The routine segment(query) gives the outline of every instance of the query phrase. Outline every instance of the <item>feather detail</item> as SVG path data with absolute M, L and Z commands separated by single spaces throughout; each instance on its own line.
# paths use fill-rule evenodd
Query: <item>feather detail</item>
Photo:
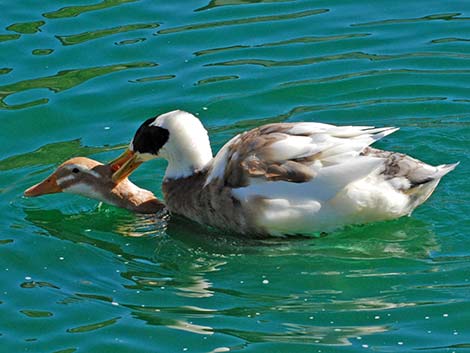
M 238 135 L 229 141 L 214 158 L 207 180 L 206 185 L 217 179 L 229 186 L 234 188 L 247 186 L 250 182 L 250 178 L 259 178 L 268 181 L 286 181 L 298 183 L 306 182 L 319 175 L 320 168 L 343 163 L 359 155 L 365 147 L 397 130 L 396 128 L 355 127 L 351 126 L 339 127 L 332 125 L 317 123 L 285 123 L 281 124 L 269 124 Z M 361 161 L 361 163 L 369 164 L 369 162 Z M 353 166 L 351 170 L 358 169 Z

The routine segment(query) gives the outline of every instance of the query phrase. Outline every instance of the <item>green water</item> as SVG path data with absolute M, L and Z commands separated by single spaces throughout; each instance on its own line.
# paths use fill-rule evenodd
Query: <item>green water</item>
M 2 208 L 0 227 L 0 352 L 64 353 L 83 352 L 368 352 L 470 352 L 470 234 L 469 207 L 470 143 L 470 1 L 325 1 L 241 0 L 159 1 L 114 0 L 2 1 L 0 21 L 0 201 Z M 69 194 L 32 199 L 22 198 L 22 190 L 45 177 L 63 160 L 82 154 L 105 162 L 118 155 L 140 123 L 150 116 L 178 108 L 198 114 L 209 130 L 215 151 L 236 133 L 267 122 L 302 121 L 401 127 L 400 131 L 380 142 L 379 147 L 407 153 L 433 164 L 461 161 L 460 166 L 442 181 L 432 198 L 409 218 L 346 229 L 320 238 L 253 242 L 229 237 L 177 218 L 142 217 Z M 138 169 L 132 180 L 162 196 L 159 185 L 166 165 L 156 160 Z

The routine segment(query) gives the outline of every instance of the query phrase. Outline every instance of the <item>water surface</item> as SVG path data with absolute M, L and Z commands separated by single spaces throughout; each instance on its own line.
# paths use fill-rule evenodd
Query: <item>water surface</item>
M 470 60 L 470 3 L 466 1 L 358 1 L 220 0 L 207 1 L 67 0 L 56 2 L 9 2 L 2 5 L 0 40 L 0 201 L 3 209 L 0 224 L 0 346 L 3 352 L 84 352 L 365 352 L 470 352 L 469 216 Z M 379 147 L 404 152 L 433 164 L 461 161 L 460 166 L 442 181 L 433 197 L 409 218 L 349 228 L 318 238 L 254 242 L 227 236 L 187 221 L 162 215 L 144 217 L 67 194 L 34 199 L 23 199 L 22 190 L 45 177 L 54 167 L 71 156 L 84 155 L 106 162 L 120 153 L 139 124 L 146 118 L 177 108 L 196 113 L 208 127 L 215 152 L 235 133 L 269 122 L 300 121 L 400 127 L 399 131 L 379 143 Z M 156 160 L 138 170 L 132 180 L 161 196 L 160 184 L 166 164 Z

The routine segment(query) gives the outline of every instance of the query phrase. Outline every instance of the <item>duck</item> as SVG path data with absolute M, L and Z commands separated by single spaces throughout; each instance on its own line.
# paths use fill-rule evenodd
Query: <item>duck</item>
M 112 178 L 113 174 L 119 168 L 119 164 L 105 164 L 89 158 L 83 157 L 74 157 L 64 162 L 50 175 L 42 181 L 30 187 L 24 191 L 24 196 L 29 197 L 35 197 L 43 195 L 64 192 L 79 195 L 93 199 L 138 213 L 148 214 L 157 213 L 164 210 L 165 206 L 151 191 L 138 187 L 127 178 L 123 178 L 119 183 L 115 183 Z
M 213 156 L 208 133 L 199 119 L 192 114 L 181 110 L 176 110 L 147 119 L 137 130 L 128 147 L 114 162 L 118 167 L 111 177 L 115 183 L 121 182 L 143 163 L 156 158 L 163 158 L 168 162 L 162 184 L 165 205 L 170 212 L 208 226 L 253 237 L 296 235 L 310 235 L 320 232 L 330 232 L 349 225 L 390 220 L 409 215 L 431 195 L 443 176 L 454 170 L 458 163 L 432 166 L 403 153 L 381 150 L 370 146 L 375 142 L 397 131 L 395 127 L 343 126 L 314 122 L 286 122 L 263 125 L 237 135 L 230 140 Z

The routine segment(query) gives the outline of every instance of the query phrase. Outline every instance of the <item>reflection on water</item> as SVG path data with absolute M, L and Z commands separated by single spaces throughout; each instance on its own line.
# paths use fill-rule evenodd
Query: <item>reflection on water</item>
M 383 326 L 347 327 L 332 327 L 308 325 L 301 325 L 285 323 L 286 330 L 283 332 L 272 332 L 268 333 L 264 332 L 236 330 L 232 329 L 226 329 L 217 330 L 215 331 L 241 338 L 251 343 L 268 342 L 297 343 L 308 344 L 337 345 L 351 345 L 351 339 L 376 333 L 382 333 L 388 331 L 391 327 Z
M 53 53 L 55 51 L 52 49 L 34 49 L 32 52 L 33 55 L 49 55 Z
M 98 153 L 115 150 L 122 148 L 124 146 L 103 146 L 101 147 L 83 146 L 80 139 L 75 139 L 75 140 L 51 143 L 43 146 L 34 151 L 9 157 L 6 158 L 0 161 L 0 171 L 6 171 L 14 169 L 35 166 L 42 166 L 60 163 L 70 158 L 78 156 L 87 156 Z
M 117 317 L 115 318 L 96 323 L 84 325 L 82 326 L 70 328 L 66 330 L 69 333 L 82 333 L 90 331 L 94 331 L 112 325 L 116 324 L 121 318 L 122 317 Z
M 434 233 L 427 224 L 412 218 L 402 218 L 397 220 L 349 227 L 322 237 L 306 240 L 289 241 L 284 244 L 276 244 L 273 250 L 275 256 L 284 256 L 304 250 L 310 256 L 324 256 L 330 258 L 359 259 L 404 258 L 416 258 L 429 259 L 431 253 L 439 250 L 439 244 Z M 270 247 L 266 246 L 265 251 L 270 252 Z
M 212 327 L 192 323 L 191 320 L 197 318 L 204 319 L 211 318 L 214 316 L 211 310 L 195 307 L 158 307 L 148 306 L 142 307 L 130 305 L 124 305 L 129 308 L 133 317 L 143 321 L 147 324 L 155 326 L 164 326 L 168 328 L 204 335 L 211 335 L 214 333 Z M 174 319 L 176 315 L 179 319 Z
M 18 23 L 10 25 L 6 28 L 7 30 L 15 32 L 22 34 L 33 34 L 39 32 L 41 26 L 45 25 L 45 21 L 37 21 L 33 22 Z
M 412 23 L 420 22 L 425 21 L 425 22 L 430 21 L 441 21 L 464 20 L 469 20 L 470 18 L 466 17 L 459 17 L 463 14 L 459 13 L 447 13 L 443 14 L 439 14 L 429 15 L 417 18 L 392 19 L 381 20 L 357 24 L 352 24 L 352 26 L 374 26 L 395 24 Z
M 4 42 L 8 41 L 15 40 L 19 39 L 21 36 L 20 34 L 0 34 L 0 42 Z
M 56 11 L 45 13 L 42 15 L 46 18 L 51 19 L 55 19 L 71 17 L 75 17 L 87 12 L 96 11 L 107 9 L 116 6 L 137 1 L 138 0 L 104 0 L 94 4 L 75 6 L 64 7 Z
M 411 69 L 388 69 L 384 70 L 373 70 L 361 72 L 356 72 L 313 79 L 304 80 L 298 81 L 287 82 L 279 86 L 284 87 L 302 85 L 310 85 L 329 82 L 342 81 L 356 78 L 361 77 L 384 76 L 393 76 L 398 74 L 417 75 L 449 75 L 470 74 L 470 70 L 465 69 L 459 70 L 452 69 L 446 70 L 441 70 L 437 69 L 433 70 Z
M 226 6 L 242 5 L 246 5 L 264 3 L 272 3 L 291 2 L 295 0 L 211 0 L 208 5 L 205 6 L 197 9 L 194 11 L 201 11 L 213 9 L 217 7 Z
M 221 62 L 205 64 L 205 66 L 229 66 L 252 65 L 267 67 L 301 66 L 323 63 L 331 61 L 356 60 L 383 61 L 388 61 L 413 58 L 439 57 L 461 59 L 469 59 L 470 55 L 451 53 L 444 53 L 418 52 L 412 53 L 387 55 L 381 54 L 375 54 L 364 52 L 349 52 L 345 53 L 315 57 L 309 57 L 296 60 L 279 60 L 257 59 L 254 58 L 230 60 Z
M 40 318 L 49 317 L 53 316 L 53 313 L 51 312 L 46 311 L 30 310 L 21 310 L 19 311 L 28 317 L 35 318 Z
M 152 23 L 147 24 L 138 24 L 126 25 L 98 30 L 81 33 L 72 35 L 62 36 L 56 36 L 60 41 L 64 45 L 72 45 L 81 44 L 93 40 L 108 36 L 115 35 L 115 34 L 129 32 L 139 30 L 157 28 L 160 24 Z
M 134 318 L 148 325 L 200 335 L 222 334 L 249 343 L 274 342 L 343 346 L 358 344 L 361 337 L 394 330 L 396 324 L 391 319 L 379 324 L 364 321 L 352 326 L 343 316 L 360 315 L 365 318 L 376 313 L 392 312 L 406 308 L 446 305 L 447 301 L 435 300 L 404 299 L 408 287 L 390 288 L 390 292 L 350 288 L 349 281 L 358 281 L 359 285 L 373 281 L 389 281 L 394 284 L 398 278 L 413 275 L 377 266 L 354 266 L 350 268 L 338 265 L 345 260 L 351 264 L 395 258 L 428 261 L 431 252 L 439 249 L 435 237 L 427 224 L 410 218 L 350 228 L 318 238 L 308 239 L 272 239 L 260 241 L 232 238 L 185 220 L 168 218 L 164 213 L 158 217 L 136 216 L 125 211 L 104 207 L 87 212 L 68 214 L 55 210 L 32 210 L 25 208 L 26 220 L 44 231 L 46 235 L 79 244 L 88 244 L 114 254 L 123 267 L 119 274 L 123 281 L 119 290 L 110 295 L 83 291 L 66 295 L 60 303 L 71 304 L 81 301 L 101 302 L 121 308 L 120 313 L 108 319 L 68 326 L 67 333 L 89 332 L 118 324 L 125 310 Z M 247 269 L 256 264 L 267 263 L 278 264 L 282 267 L 289 266 L 289 259 L 295 258 L 319 264 L 293 270 L 294 278 L 300 276 L 305 284 L 302 290 L 285 288 L 277 292 L 266 293 L 261 286 L 232 285 L 240 281 L 235 276 L 232 281 L 226 271 L 241 271 L 241 278 L 247 280 Z M 258 323 L 258 328 L 240 329 L 240 319 Z M 324 326 L 325 319 L 317 320 L 324 315 L 339 315 L 334 324 Z M 156 298 L 157 305 L 138 299 L 146 293 Z M 225 301 L 227 305 L 214 305 L 208 298 Z M 271 326 L 270 321 L 276 322 L 279 315 L 283 315 L 282 324 Z M 31 288 L 42 285 L 38 282 L 29 281 Z M 168 297 L 185 299 L 180 302 L 174 299 L 167 303 Z M 220 275 L 224 278 L 225 285 L 220 284 Z M 298 322 L 299 315 L 308 321 Z M 218 284 L 214 286 L 214 278 L 219 278 Z M 351 297 L 351 290 L 358 293 Z M 318 288 L 316 282 L 322 283 Z
M 70 89 L 91 79 L 101 76 L 129 69 L 155 67 L 157 63 L 145 62 L 138 62 L 136 63 L 128 63 L 80 69 L 73 69 L 61 71 L 55 75 L 26 80 L 2 86 L 0 86 L 0 109 L 5 109 L 10 110 L 21 109 L 47 103 L 49 100 L 44 98 L 25 103 L 13 105 L 9 105 L 6 101 L 8 97 L 16 93 L 23 92 L 35 89 L 48 89 L 56 93 Z
M 288 20 L 312 16 L 322 14 L 330 11 L 326 9 L 318 9 L 316 10 L 310 10 L 293 13 L 277 15 L 273 16 L 264 16 L 248 18 L 242 18 L 230 20 L 211 22 L 200 23 L 200 24 L 187 25 L 179 27 L 161 30 L 156 33 L 158 34 L 172 34 L 181 32 L 185 32 L 194 30 L 198 30 L 237 25 L 241 25 L 265 22 L 270 22 Z

